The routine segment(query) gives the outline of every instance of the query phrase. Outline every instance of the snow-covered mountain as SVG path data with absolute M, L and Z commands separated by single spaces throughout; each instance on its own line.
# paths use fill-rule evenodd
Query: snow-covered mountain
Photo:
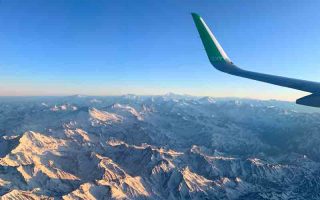
M 1 199 L 220 199 L 320 199 L 320 114 L 318 109 L 307 108 L 288 102 L 225 98 L 221 99 L 209 97 L 201 98 L 171 94 L 161 96 L 144 96 L 128 95 L 113 97 L 70 96 L 66 97 L 0 97 L 0 191 Z

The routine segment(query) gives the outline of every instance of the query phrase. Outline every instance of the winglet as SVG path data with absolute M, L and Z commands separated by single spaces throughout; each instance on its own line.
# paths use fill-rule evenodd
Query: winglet
M 204 21 L 199 15 L 195 13 L 191 13 L 195 24 L 200 35 L 201 39 L 206 51 L 208 57 L 211 63 L 212 63 L 217 69 L 219 65 L 224 64 L 232 64 L 231 60 L 228 57 L 211 31 Z

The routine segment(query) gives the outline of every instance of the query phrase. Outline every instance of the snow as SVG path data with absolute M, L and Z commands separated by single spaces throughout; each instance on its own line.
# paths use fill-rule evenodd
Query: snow
M 122 117 L 122 116 L 116 114 L 98 110 L 98 109 L 93 108 L 91 109 L 90 109 L 89 113 L 91 117 L 91 118 L 104 122 L 110 123 L 117 122 L 121 122 L 123 118 Z
M 318 189 L 320 185 L 319 170 L 320 165 L 319 112 L 303 109 L 290 103 L 270 101 L 261 101 L 236 99 L 199 98 L 181 95 L 169 94 L 170 95 L 146 97 L 131 95 L 119 97 L 94 97 L 72 97 L 38 99 L 25 101 L 21 98 L 11 102 L 0 101 L 0 156 L 0 191 L 1 199 L 27 198 L 32 199 L 46 198 L 69 199 L 250 199 L 319 199 Z

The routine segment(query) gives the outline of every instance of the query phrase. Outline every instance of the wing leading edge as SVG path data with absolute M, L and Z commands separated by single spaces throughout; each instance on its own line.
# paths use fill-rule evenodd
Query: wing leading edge
M 219 43 L 202 18 L 196 13 L 192 13 L 193 20 L 196 26 L 205 49 L 210 62 L 215 68 L 223 72 L 233 75 L 255 80 L 281 86 L 299 90 L 309 92 L 314 94 L 303 97 L 297 100 L 296 103 L 299 104 L 316 107 L 320 107 L 320 83 L 316 82 L 298 79 L 290 78 L 279 76 L 266 74 L 244 70 L 238 67 L 234 64 L 232 62 L 224 51 Z

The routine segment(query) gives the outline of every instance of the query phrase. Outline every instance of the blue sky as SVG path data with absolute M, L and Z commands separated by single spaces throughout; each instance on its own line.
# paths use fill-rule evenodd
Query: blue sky
M 177 1 L 171 0 L 156 1 L 150 0 L 119 0 L 115 1 L 99 0 L 1 0 L 0 5 L 0 95 L 64 95 L 77 94 L 100 95 L 114 95 L 130 93 L 141 94 L 161 94 L 172 92 L 196 95 L 229 96 L 269 99 L 283 99 L 292 100 L 303 95 L 302 92 L 270 85 L 227 75 L 215 70 L 209 63 L 189 12 L 198 12 L 211 28 L 225 51 L 234 63 L 247 69 L 309 80 L 319 81 L 320 69 L 320 1 L 274 1 L 223 0 L 219 1 L 209 0 L 196 1 L 192 0 Z

